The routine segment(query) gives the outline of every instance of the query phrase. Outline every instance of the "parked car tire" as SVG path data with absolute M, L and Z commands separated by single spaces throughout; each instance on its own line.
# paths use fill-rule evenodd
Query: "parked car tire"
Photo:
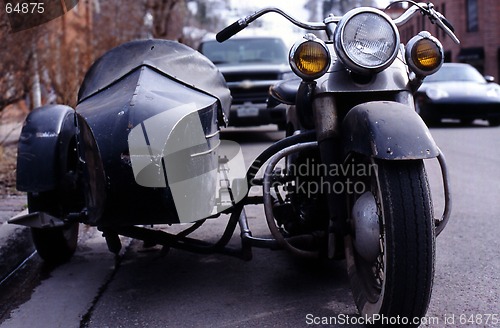
M 490 126 L 495 127 L 500 126 L 500 118 L 493 118 L 488 120 Z

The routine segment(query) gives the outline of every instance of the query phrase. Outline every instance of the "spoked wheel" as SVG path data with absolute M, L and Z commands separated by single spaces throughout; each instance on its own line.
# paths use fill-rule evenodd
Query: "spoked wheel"
M 346 255 L 349 277 L 355 302 L 362 316 L 379 316 L 380 320 L 373 323 L 375 327 L 394 322 L 381 320 L 391 320 L 402 319 L 398 323 L 405 326 L 419 326 L 419 318 L 424 317 L 430 300 L 434 273 L 435 241 L 432 206 L 427 178 L 422 160 L 404 161 L 383 161 L 371 162 L 367 160 L 361 163 L 375 168 L 374 173 L 355 178 L 358 184 L 356 190 L 360 192 L 350 198 L 349 205 L 351 213 L 349 223 L 350 231 L 346 238 Z M 362 191 L 360 185 L 365 187 Z
M 52 264 L 58 264 L 63 263 L 69 260 L 76 250 L 78 237 L 79 224 L 75 222 L 62 227 L 43 229 L 31 228 L 33 242 L 40 257 L 45 261 Z M 61 198 L 53 192 L 45 192 L 36 194 L 28 193 L 28 206 L 29 212 L 44 211 L 52 215 L 57 216 L 61 216 Z

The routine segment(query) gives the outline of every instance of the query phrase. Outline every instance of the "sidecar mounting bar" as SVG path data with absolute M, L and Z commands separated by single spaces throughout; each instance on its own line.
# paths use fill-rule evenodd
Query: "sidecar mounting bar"
M 239 216 L 239 223 L 241 231 L 241 236 L 243 245 L 243 249 L 245 252 L 245 247 L 250 247 L 251 246 L 261 248 L 265 248 L 274 250 L 283 249 L 276 240 L 272 238 L 263 238 L 253 237 L 249 227 L 245 211 L 244 212 L 244 208 Z
M 203 254 L 219 253 L 240 258 L 244 260 L 250 260 L 252 257 L 251 248 L 256 247 L 274 249 L 282 249 L 275 239 L 257 238 L 253 237 L 248 226 L 245 210 L 241 207 L 231 215 L 229 222 L 223 235 L 217 243 L 210 243 L 205 241 L 188 237 L 184 234 L 173 234 L 160 230 L 154 230 L 137 226 L 125 227 L 119 227 L 111 229 L 106 229 L 108 233 L 111 232 L 128 237 L 145 241 L 149 244 L 158 245 L 180 249 Z M 226 247 L 235 229 L 234 221 L 239 223 L 241 229 L 242 247 L 238 249 Z
M 212 244 L 205 241 L 187 237 L 179 236 L 160 230 L 156 230 L 135 226 L 131 226 L 129 227 L 121 227 L 113 229 L 117 234 L 144 241 L 152 245 L 161 245 L 165 247 L 170 247 L 201 254 L 220 253 L 237 257 L 242 257 L 241 252 L 238 250 L 225 247 L 217 247 L 217 244 Z
M 59 218 L 45 212 L 35 212 L 29 213 L 23 212 L 9 220 L 8 223 L 11 224 L 26 226 L 31 228 L 44 229 L 62 227 L 70 223 L 79 221 L 83 218 L 87 216 L 86 209 L 80 213 L 72 213 L 68 214 L 65 218 Z
M 60 227 L 65 226 L 66 222 L 45 212 L 34 212 L 29 214 L 21 213 L 20 215 L 16 216 L 8 221 L 9 224 L 13 224 L 25 226 L 39 229 Z

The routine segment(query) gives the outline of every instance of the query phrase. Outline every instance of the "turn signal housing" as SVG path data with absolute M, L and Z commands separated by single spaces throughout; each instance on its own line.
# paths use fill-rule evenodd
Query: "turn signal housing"
M 444 56 L 443 53 L 443 48 L 440 42 L 428 32 L 424 31 L 412 38 L 408 43 L 406 47 L 406 60 L 411 70 L 420 76 L 425 76 L 430 75 L 438 71 L 442 64 Z
M 290 65 L 294 73 L 306 81 L 314 80 L 324 75 L 329 68 L 331 60 L 329 51 L 325 43 L 314 35 L 312 34 L 306 34 L 303 40 L 296 42 L 290 51 L 289 58 Z

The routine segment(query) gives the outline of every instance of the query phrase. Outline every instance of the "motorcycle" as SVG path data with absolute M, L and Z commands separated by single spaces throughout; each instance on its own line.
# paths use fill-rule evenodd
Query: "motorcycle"
M 93 64 L 82 83 L 75 109 L 61 105 L 49 105 L 33 110 L 26 120 L 19 142 L 17 170 L 17 189 L 27 192 L 29 213 L 15 218 L 9 222 L 31 227 L 34 243 L 39 254 L 46 261 L 58 263 L 68 260 L 75 251 L 80 223 L 95 226 L 102 232 L 110 251 L 118 253 L 121 248 L 120 235 L 142 240 L 149 245 L 161 245 L 206 254 L 215 252 L 251 260 L 253 247 L 287 250 L 300 257 L 333 260 L 345 259 L 355 303 L 361 316 L 375 318 L 375 325 L 384 325 L 384 318 L 404 318 L 406 326 L 417 325 L 427 310 L 431 295 L 434 271 L 435 238 L 445 227 L 450 217 L 451 201 L 446 161 L 425 124 L 415 111 L 413 95 L 425 77 L 437 71 L 443 62 L 443 47 L 429 32 L 420 32 L 405 45 L 400 44 L 398 27 L 420 12 L 458 42 L 451 25 L 431 4 L 406 1 L 411 5 L 399 18 L 392 19 L 382 11 L 365 7 L 354 9 L 342 16 L 329 15 L 323 22 L 307 23 L 299 21 L 277 8 L 265 8 L 239 20 L 218 33 L 217 38 L 222 43 L 263 15 L 273 11 L 303 29 L 326 32 L 325 41 L 309 32 L 290 49 L 290 65 L 297 78 L 278 83 L 270 89 L 269 106 L 288 104 L 286 138 L 276 142 L 259 155 L 246 170 L 239 144 L 221 138 L 220 132 L 226 121 L 231 98 L 223 77 L 209 60 L 187 46 L 167 40 L 143 40 L 130 42 L 109 51 Z M 442 174 L 445 204 L 441 217 L 435 218 L 424 162 L 436 158 Z M 227 225 L 218 242 L 211 243 L 188 236 L 205 222 L 224 214 L 230 215 Z M 244 206 L 262 204 L 266 221 L 272 237 L 253 237 Z M 152 225 L 193 223 L 176 234 Z M 228 244 L 238 224 L 241 232 L 241 247 L 233 249 Z M 259 189 L 261 193 L 250 192 L 251 187 Z

